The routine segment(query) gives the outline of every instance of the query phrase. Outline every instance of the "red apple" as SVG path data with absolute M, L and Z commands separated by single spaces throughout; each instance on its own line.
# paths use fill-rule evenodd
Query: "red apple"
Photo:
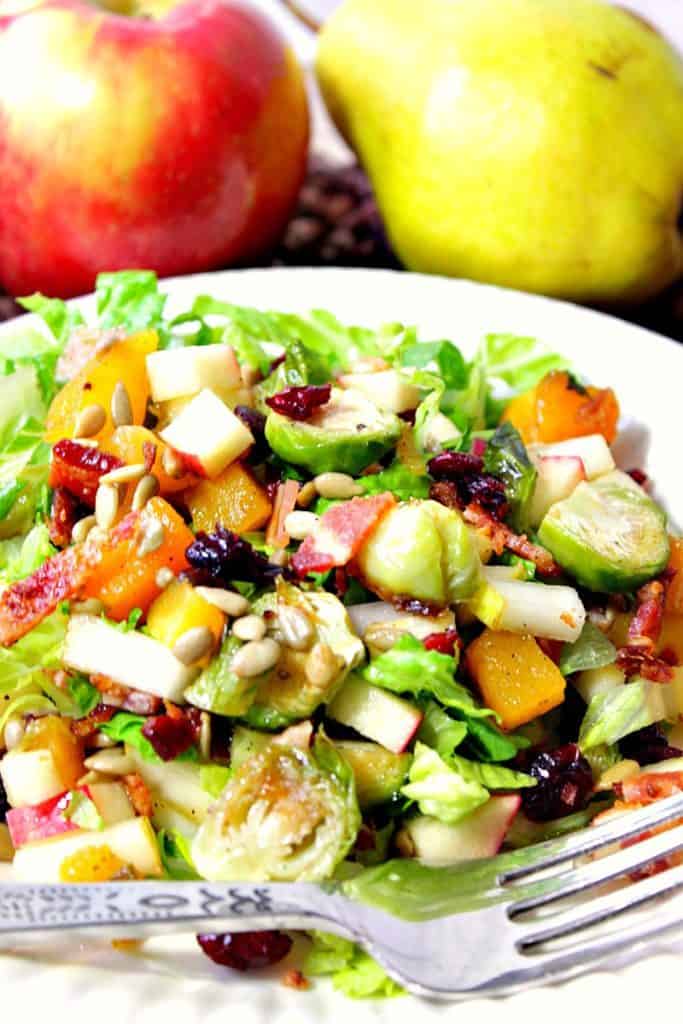
M 141 5 L 125 16 L 81 0 L 41 0 L 0 5 L 0 178 L 3 194 L 0 210 L 0 281 L 13 295 L 40 291 L 65 297 L 91 290 L 97 271 L 143 266 L 163 275 L 197 271 L 252 259 L 274 243 L 285 225 L 304 174 L 308 136 L 308 112 L 303 75 L 292 53 L 265 17 L 239 0 L 186 0 L 154 17 L 154 8 Z
M 79 829 L 77 825 L 62 813 L 67 809 L 71 798 L 71 792 L 64 792 L 38 804 L 13 808 L 7 812 L 6 819 L 13 845 L 16 850 L 26 843 L 48 838 Z M 87 787 L 82 787 L 78 790 L 90 799 L 90 793 Z

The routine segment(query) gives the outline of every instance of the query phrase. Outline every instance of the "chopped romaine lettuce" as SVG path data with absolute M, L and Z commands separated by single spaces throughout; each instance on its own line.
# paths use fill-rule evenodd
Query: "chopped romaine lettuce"
M 583 670 L 600 668 L 613 663 L 616 658 L 617 651 L 611 640 L 587 619 L 579 637 L 574 643 L 564 643 L 559 662 L 559 669 L 565 676 Z
M 430 478 L 425 474 L 417 474 L 396 459 L 388 468 L 378 473 L 360 477 L 357 482 L 365 494 L 377 494 L 389 491 L 399 500 L 403 501 L 412 498 L 428 498 L 430 487 Z
M 216 798 L 219 797 L 230 778 L 232 773 L 231 767 L 214 763 L 210 763 L 201 765 L 199 771 L 199 779 L 201 787 L 212 796 Z
M 474 776 L 466 777 L 453 763 L 451 758 L 447 760 L 439 756 L 437 752 L 418 741 L 415 747 L 415 755 L 409 771 L 409 783 L 403 786 L 401 793 L 410 800 L 416 801 L 421 812 L 447 824 L 455 824 L 489 799 L 489 792 Z
M 148 719 L 144 717 L 126 712 L 118 712 L 107 722 L 99 726 L 100 730 L 111 739 L 131 746 L 138 752 L 143 760 L 153 763 L 160 763 L 163 761 L 156 752 L 149 741 L 142 733 L 142 729 Z M 180 761 L 198 761 L 197 747 L 193 746 L 174 759 Z
M 657 692 L 658 685 L 645 679 L 638 679 L 598 694 L 591 699 L 580 728 L 578 743 L 582 751 L 600 746 L 614 744 L 625 736 L 660 720 L 664 717 L 662 707 Z
M 0 584 L 10 584 L 29 576 L 57 551 L 50 541 L 48 530 L 44 523 L 40 523 L 33 527 L 23 540 L 19 548 L 9 542 L 0 543 Z M 6 561 L 3 557 L 3 550 L 7 552 L 9 556 Z
M 484 763 L 469 760 L 453 753 L 448 759 L 448 764 L 454 767 L 466 780 L 478 782 L 489 790 L 504 790 L 531 787 L 536 785 L 536 780 L 530 775 L 496 764 Z
M 435 750 L 442 757 L 450 756 L 466 737 L 468 733 L 468 728 L 465 722 L 451 718 L 441 707 L 433 701 L 429 701 L 425 710 L 424 717 L 417 735 L 418 740 Z
M 85 717 L 97 706 L 100 701 L 100 693 L 83 675 L 76 675 L 69 680 L 68 687 L 68 691 L 78 711 L 77 717 Z
M 389 978 L 380 966 L 366 953 L 351 941 L 328 933 L 314 931 L 308 934 L 313 944 L 304 961 L 304 971 L 307 976 L 331 976 L 332 983 L 335 988 L 351 998 L 375 998 L 390 997 L 404 994 L 404 990 L 395 982 Z
M 96 301 L 99 325 L 103 329 L 123 327 L 131 331 L 150 329 L 163 330 L 163 315 L 166 299 L 165 294 L 159 291 L 157 276 L 154 272 L 143 270 L 128 270 L 124 271 L 99 273 L 96 282 Z
M 104 822 L 94 802 L 82 791 L 75 790 L 70 793 L 68 802 L 62 813 L 63 817 L 82 829 L 89 830 L 100 830 L 104 828 Z
M 59 299 L 46 297 L 40 293 L 34 293 L 33 295 L 24 297 L 17 300 L 24 308 L 40 317 L 45 323 L 56 341 L 62 348 L 74 329 L 84 324 L 83 316 L 77 308 Z
M 161 860 L 166 877 L 174 880 L 185 881 L 192 881 L 200 878 L 192 863 L 189 841 L 182 833 L 174 829 L 160 829 L 157 834 L 157 838 Z

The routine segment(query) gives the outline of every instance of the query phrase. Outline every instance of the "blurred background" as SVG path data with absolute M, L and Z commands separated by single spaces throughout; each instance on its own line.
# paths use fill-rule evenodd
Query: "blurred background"
M 290 195 L 278 206 L 263 197 L 263 209 L 238 238 L 229 238 L 236 214 L 217 203 L 213 221 L 196 226 L 206 238 L 226 225 L 226 243 L 207 247 L 206 257 L 177 257 L 181 245 L 189 253 L 198 239 L 172 232 L 182 201 L 173 191 L 173 178 L 193 181 L 181 152 L 192 143 L 177 137 L 177 163 L 159 169 L 160 201 L 148 200 L 143 218 L 136 213 L 141 191 L 130 192 L 130 167 L 116 196 L 88 195 L 89 184 L 109 158 L 105 148 L 65 172 L 69 148 L 88 152 L 90 139 L 116 126 L 123 147 L 143 115 L 131 103 L 148 103 L 158 88 L 161 110 L 175 86 L 152 81 L 132 87 L 120 123 L 112 121 L 102 98 L 101 70 L 80 60 L 71 41 L 58 53 L 58 25 L 45 40 L 39 22 L 0 26 L 0 133 L 12 134 L 12 115 L 20 116 L 31 141 L 17 140 L 0 138 L 0 174 L 6 198 L 0 206 L 0 319 L 18 312 L 12 295 L 36 290 L 65 295 L 81 292 L 96 266 L 84 252 L 90 241 L 128 232 L 131 250 L 101 249 L 102 270 L 133 263 L 154 266 L 161 274 L 232 265 L 342 265 L 417 269 L 478 278 L 601 306 L 683 341 L 683 217 L 683 72 L 672 51 L 683 52 L 683 0 L 625 0 L 624 4 L 663 34 L 671 48 L 651 49 L 650 31 L 584 16 L 586 0 L 563 0 L 568 14 L 567 53 L 525 53 L 526 36 L 515 52 L 515 26 L 490 21 L 497 0 L 461 0 L 481 21 L 478 38 L 507 46 L 518 62 L 499 72 L 510 88 L 496 96 L 485 82 L 466 112 L 477 111 L 477 125 L 464 144 L 455 106 L 439 110 L 439 129 L 412 120 L 411 95 L 425 84 L 391 77 L 392 47 L 419 40 L 431 7 L 437 17 L 450 0 L 427 0 L 422 14 L 415 4 L 414 25 L 392 21 L 392 0 L 345 0 L 355 11 L 330 36 L 316 76 L 317 27 L 341 4 L 339 0 L 250 0 L 289 40 L 304 73 L 313 126 L 308 149 L 298 148 L 306 167 L 302 188 L 297 187 L 296 157 L 290 151 L 277 171 L 277 155 L 295 135 L 292 94 L 266 112 L 272 131 L 271 153 L 260 134 L 259 151 L 227 152 L 216 162 L 234 196 L 240 193 L 236 160 L 261 164 L 253 173 L 287 177 Z M 529 86 L 522 67 L 537 69 L 530 88 L 545 128 L 558 118 L 555 139 L 578 139 L 575 145 L 558 142 L 541 171 L 541 188 L 557 194 L 556 205 L 531 206 L 529 196 L 503 185 L 507 170 L 526 173 L 527 150 L 529 178 L 538 180 L 542 142 L 529 143 Z M 548 61 L 554 59 L 573 88 L 572 46 L 601 39 L 607 60 L 594 63 L 595 77 L 569 108 L 544 85 Z M 463 210 L 477 211 L 480 198 L 462 165 L 480 160 L 497 221 L 468 223 Z M 443 67 L 444 49 L 432 68 L 417 68 L 429 90 L 466 72 L 474 94 L 478 73 L 477 52 L 463 68 Z M 55 78 L 45 80 L 46 104 L 36 82 L 27 83 L 26 68 L 45 65 L 55 63 Z M 275 57 L 254 44 L 250 73 L 266 77 Z M 185 187 L 186 202 L 198 210 L 209 179 L 197 170 L 196 193 Z M 622 56 L 634 45 L 644 47 L 637 72 L 621 71 Z M 212 30 L 216 41 L 223 30 L 228 52 L 239 32 L 218 17 Z M 427 227 L 434 209 L 444 213 L 443 194 L 448 196 L 441 236 Z M 530 269 L 526 277 L 505 265 L 504 249 Z M 557 9 L 559 0 L 520 0 L 537 11 Z M 200 81 L 194 109 L 206 114 L 215 98 L 202 94 Z M 431 165 L 409 164 L 414 151 L 431 148 Z M 52 210 L 47 192 L 59 180 L 61 212 Z M 622 182 L 633 177 L 644 200 L 620 190 Z M 254 225 L 268 217 L 277 228 L 275 240 Z M 485 165 L 482 158 L 498 134 L 504 143 Z M 356 70 L 375 61 L 378 73 L 363 80 Z M 198 14 L 195 38 L 214 57 L 208 36 L 201 36 Z M 244 82 L 226 72 L 226 88 L 244 89 Z M 553 271 L 545 273 L 538 253 L 545 249 Z M 260 180 L 264 194 L 287 188 Z M 403 178 L 390 159 L 403 152 Z M 344 142 L 334 123 L 345 124 L 351 146 Z M 454 35 L 471 33 L 470 23 L 453 26 Z M 207 115 L 207 140 L 220 121 Z M 524 96 L 525 110 L 515 107 L 510 95 Z M 43 252 L 35 236 L 52 235 Z M 80 243 L 71 237 L 77 224 L 84 228 Z M 585 231 L 585 253 L 573 236 Z M 529 258 L 519 241 L 528 232 Z M 61 248 L 53 240 L 60 231 L 67 240 Z M 112 194 L 116 178 L 116 158 L 112 158 Z M 42 151 L 40 146 L 41 118 L 46 124 Z M 518 201 L 518 223 L 508 215 Z M 384 95 L 381 86 L 384 59 L 387 71 Z M 488 250 L 481 239 L 485 232 L 493 240 Z M 220 130 L 243 132 L 243 124 Z M 593 138 L 584 126 L 594 120 Z M 374 194 L 383 199 L 381 217 Z M 482 134 L 490 120 L 491 139 Z M 592 270 L 575 268 L 593 261 Z M 434 168 L 443 166 L 441 183 Z

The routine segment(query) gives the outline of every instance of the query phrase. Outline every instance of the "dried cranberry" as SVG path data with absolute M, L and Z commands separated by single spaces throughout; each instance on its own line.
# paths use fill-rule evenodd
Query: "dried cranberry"
M 331 392 L 331 384 L 317 386 L 311 385 L 300 387 L 290 387 L 266 399 L 266 404 L 275 411 L 291 419 L 302 421 L 309 419 L 318 408 L 324 405 L 329 401 Z
M 10 807 L 1 777 L 0 777 L 0 822 L 4 822 L 6 819 L 6 815 Z
M 94 506 L 95 495 L 102 475 L 122 466 L 123 462 L 116 456 L 68 439 L 64 439 L 55 444 L 52 451 L 52 460 L 50 468 L 49 483 L 52 488 L 63 487 L 90 507 Z
M 148 740 L 159 757 L 164 761 L 172 760 L 189 749 L 195 741 L 195 731 L 191 723 L 185 716 L 173 717 L 169 715 L 158 715 L 148 719 L 142 728 L 142 734 Z
M 683 751 L 669 745 L 665 734 L 659 725 L 654 724 L 637 731 L 623 738 L 619 745 L 623 757 L 637 761 L 640 766 L 652 764 L 666 760 L 683 756 Z
M 527 772 L 537 780 L 536 786 L 522 790 L 523 809 L 529 819 L 538 822 L 549 821 L 569 815 L 584 808 L 593 789 L 593 778 L 589 763 L 581 754 L 577 744 L 570 743 L 553 750 L 527 754 L 525 767 Z
M 452 627 L 442 632 L 438 632 L 430 634 L 423 640 L 423 645 L 427 651 L 435 651 L 442 654 L 453 656 L 459 639 L 457 630 Z
M 467 503 L 476 502 L 484 509 L 489 512 L 497 518 L 502 520 L 509 510 L 504 483 L 490 474 L 482 474 L 478 476 L 474 476 L 466 481 L 466 487 L 469 499 Z
M 289 936 L 279 931 L 253 932 L 214 934 L 213 933 L 197 935 L 197 941 L 202 950 L 214 963 L 243 972 L 254 969 L 270 966 L 284 959 L 291 950 L 292 941 Z
M 265 427 L 266 417 L 257 410 L 245 405 L 237 405 L 234 409 L 235 414 L 250 431 L 254 439 L 254 444 L 249 453 L 249 461 L 254 462 L 262 461 L 269 453 L 269 447 L 265 439 Z
M 628 475 L 638 484 L 642 487 L 646 487 L 649 481 L 646 473 L 638 468 L 633 468 L 628 471 Z
M 65 547 L 70 541 L 72 531 L 78 517 L 78 499 L 65 488 L 59 485 L 53 492 L 50 516 L 48 523 L 48 531 L 51 542 L 58 547 Z
M 195 584 L 211 585 L 224 587 L 229 585 L 235 580 L 250 582 L 263 586 L 270 583 L 283 572 L 282 567 L 273 565 L 247 541 L 221 525 L 217 525 L 215 531 L 209 534 L 201 531 L 197 534 L 194 542 L 187 548 L 186 557 L 192 569 L 186 575 Z
M 451 478 L 483 472 L 483 461 L 479 456 L 459 451 L 443 451 L 430 460 L 427 467 L 430 475 L 437 479 L 442 477 Z

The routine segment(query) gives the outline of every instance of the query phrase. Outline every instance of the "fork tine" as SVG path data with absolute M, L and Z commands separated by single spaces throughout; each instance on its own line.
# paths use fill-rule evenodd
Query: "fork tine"
M 628 911 L 633 910 L 683 887 L 683 865 L 682 865 L 638 881 L 625 889 L 606 894 L 591 901 L 590 908 L 587 912 L 581 914 L 581 908 L 575 907 L 562 914 L 555 915 L 548 924 L 539 922 L 536 931 L 530 923 L 529 930 L 517 943 L 518 948 L 525 951 L 535 946 L 585 930 Z M 641 927 L 645 927 L 645 922 L 641 921 Z
M 574 870 L 553 876 L 538 883 L 538 892 L 511 904 L 508 909 L 509 916 L 516 917 L 523 913 L 591 889 L 629 874 L 659 859 L 683 849 L 683 825 L 673 829 L 657 834 Z
M 650 828 L 683 818 L 683 793 L 658 801 L 641 810 L 629 812 L 613 820 L 572 835 L 543 843 L 520 852 L 527 855 L 520 865 L 501 872 L 498 878 L 499 885 L 508 885 L 538 872 L 623 840 L 637 836 Z

